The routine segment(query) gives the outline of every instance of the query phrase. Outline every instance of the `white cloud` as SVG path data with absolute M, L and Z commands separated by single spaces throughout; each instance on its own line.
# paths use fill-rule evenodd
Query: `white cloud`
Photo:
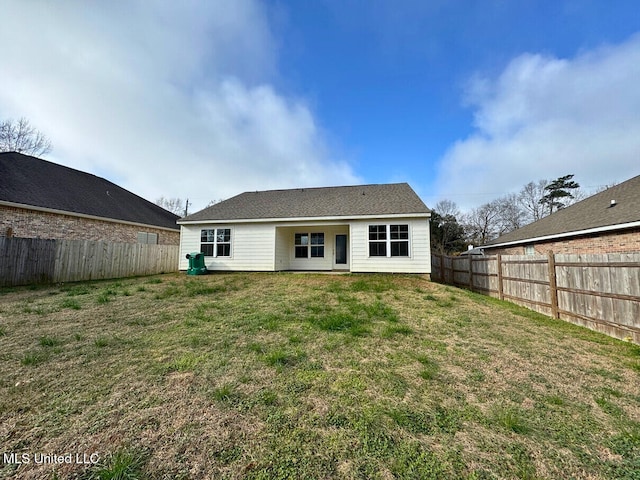
M 575 174 L 575 178 L 582 186 L 597 186 L 627 179 L 640 173 L 640 90 L 637 85 L 640 74 L 640 34 L 619 45 L 607 46 L 566 59 L 530 54 L 524 54 L 512 60 L 496 79 L 475 75 L 466 91 L 466 101 L 474 108 L 475 131 L 467 138 L 458 142 L 449 149 L 441 160 L 438 184 L 439 196 L 451 198 L 465 208 L 476 206 L 507 192 L 516 191 L 526 183 L 540 179 L 553 179 L 565 174 Z
M 0 31 L 0 41 L 5 47 L 0 68 L 0 118 L 24 116 L 52 139 L 55 148 L 49 158 L 60 163 L 102 175 L 152 201 L 161 195 L 187 197 L 200 208 L 210 200 L 224 198 L 245 190 L 351 183 L 359 181 L 347 163 L 332 159 L 314 116 L 303 99 L 286 96 L 272 85 L 277 75 L 277 52 L 263 6 L 255 0 L 220 0 L 208 2 L 24 2 L 17 0 L 3 3 L 3 27 Z

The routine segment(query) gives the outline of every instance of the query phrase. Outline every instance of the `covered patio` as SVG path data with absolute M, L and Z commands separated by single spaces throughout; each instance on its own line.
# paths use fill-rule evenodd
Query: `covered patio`
M 276 227 L 275 269 L 281 271 L 285 270 L 306 271 L 350 271 L 350 228 L 348 224 L 324 224 L 310 223 Z

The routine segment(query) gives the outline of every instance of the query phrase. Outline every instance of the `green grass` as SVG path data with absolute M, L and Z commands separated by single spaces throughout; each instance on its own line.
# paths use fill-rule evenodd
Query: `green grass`
M 45 347 L 55 347 L 61 344 L 62 342 L 58 339 L 54 337 L 47 336 L 44 336 L 40 337 L 39 342 L 40 346 Z
M 231 400 L 234 394 L 234 389 L 233 385 L 226 384 L 219 387 L 215 388 L 212 395 L 215 400 L 222 401 L 227 401 Z
M 417 275 L 310 275 L 237 273 L 192 277 L 173 275 L 74 284 L 52 287 L 2 289 L 0 339 L 0 420 L 4 426 L 3 449 L 10 452 L 101 453 L 98 465 L 22 465 L 19 470 L 26 478 L 281 479 L 293 478 L 546 479 L 580 478 L 637 480 L 640 469 L 640 348 L 488 297 L 432 283 Z M 0 465 L 0 480 L 16 474 L 15 468 Z
M 86 295 L 90 293 L 95 288 L 95 285 L 86 283 L 82 283 L 80 284 L 74 284 L 62 287 L 61 291 L 66 292 L 67 296 L 71 297 L 75 296 Z
M 123 448 L 107 456 L 107 458 L 96 466 L 89 469 L 81 478 L 83 480 L 143 480 L 149 477 L 144 472 L 144 468 L 146 461 L 147 453 Z
M 110 343 L 109 339 L 106 338 L 101 336 L 101 337 L 96 338 L 93 343 L 94 343 L 94 346 L 98 348 L 102 348 L 107 347 Z
M 504 427 L 507 431 L 516 433 L 517 434 L 526 434 L 531 430 L 526 421 L 527 415 L 518 408 L 514 406 L 510 406 L 508 407 L 497 407 L 495 414 L 495 421 L 499 426 Z
M 80 304 L 77 300 L 70 298 L 66 299 L 64 299 L 61 303 L 61 307 L 63 308 L 67 308 L 75 310 L 79 310 L 81 309 L 81 305 Z
M 34 366 L 40 364 L 44 362 L 48 359 L 48 355 L 42 351 L 28 351 L 24 353 L 21 359 L 21 364 L 27 366 Z

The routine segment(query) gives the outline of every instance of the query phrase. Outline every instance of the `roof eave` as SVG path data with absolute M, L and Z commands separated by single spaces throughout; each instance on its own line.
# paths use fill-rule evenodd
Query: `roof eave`
M 613 231 L 640 227 L 640 221 L 633 222 L 630 222 L 587 229 L 562 233 L 529 238 L 494 244 L 488 244 L 481 246 L 481 248 L 488 249 L 520 245 L 521 244 L 529 244 L 539 242 L 566 238 L 569 237 L 579 236 Z
M 356 220 L 379 219 L 414 218 L 431 218 L 431 212 L 421 212 L 417 213 L 385 214 L 360 215 L 338 216 L 306 217 L 283 217 L 269 218 L 247 219 L 214 219 L 192 220 L 178 220 L 177 225 L 186 225 L 209 224 L 213 223 L 218 224 L 249 223 L 269 223 L 292 222 L 334 221 L 347 221 Z

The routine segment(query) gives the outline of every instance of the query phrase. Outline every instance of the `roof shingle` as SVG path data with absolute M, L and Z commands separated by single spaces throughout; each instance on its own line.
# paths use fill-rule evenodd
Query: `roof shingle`
M 0 153 L 0 200 L 15 203 L 99 217 L 173 229 L 178 230 L 176 222 L 178 216 L 100 177 L 34 157 L 12 152 Z
M 239 220 L 326 217 L 347 217 L 377 215 L 408 214 L 423 214 L 431 212 L 407 183 L 368 185 L 261 191 L 243 193 L 181 219 L 179 223 L 196 221 Z

